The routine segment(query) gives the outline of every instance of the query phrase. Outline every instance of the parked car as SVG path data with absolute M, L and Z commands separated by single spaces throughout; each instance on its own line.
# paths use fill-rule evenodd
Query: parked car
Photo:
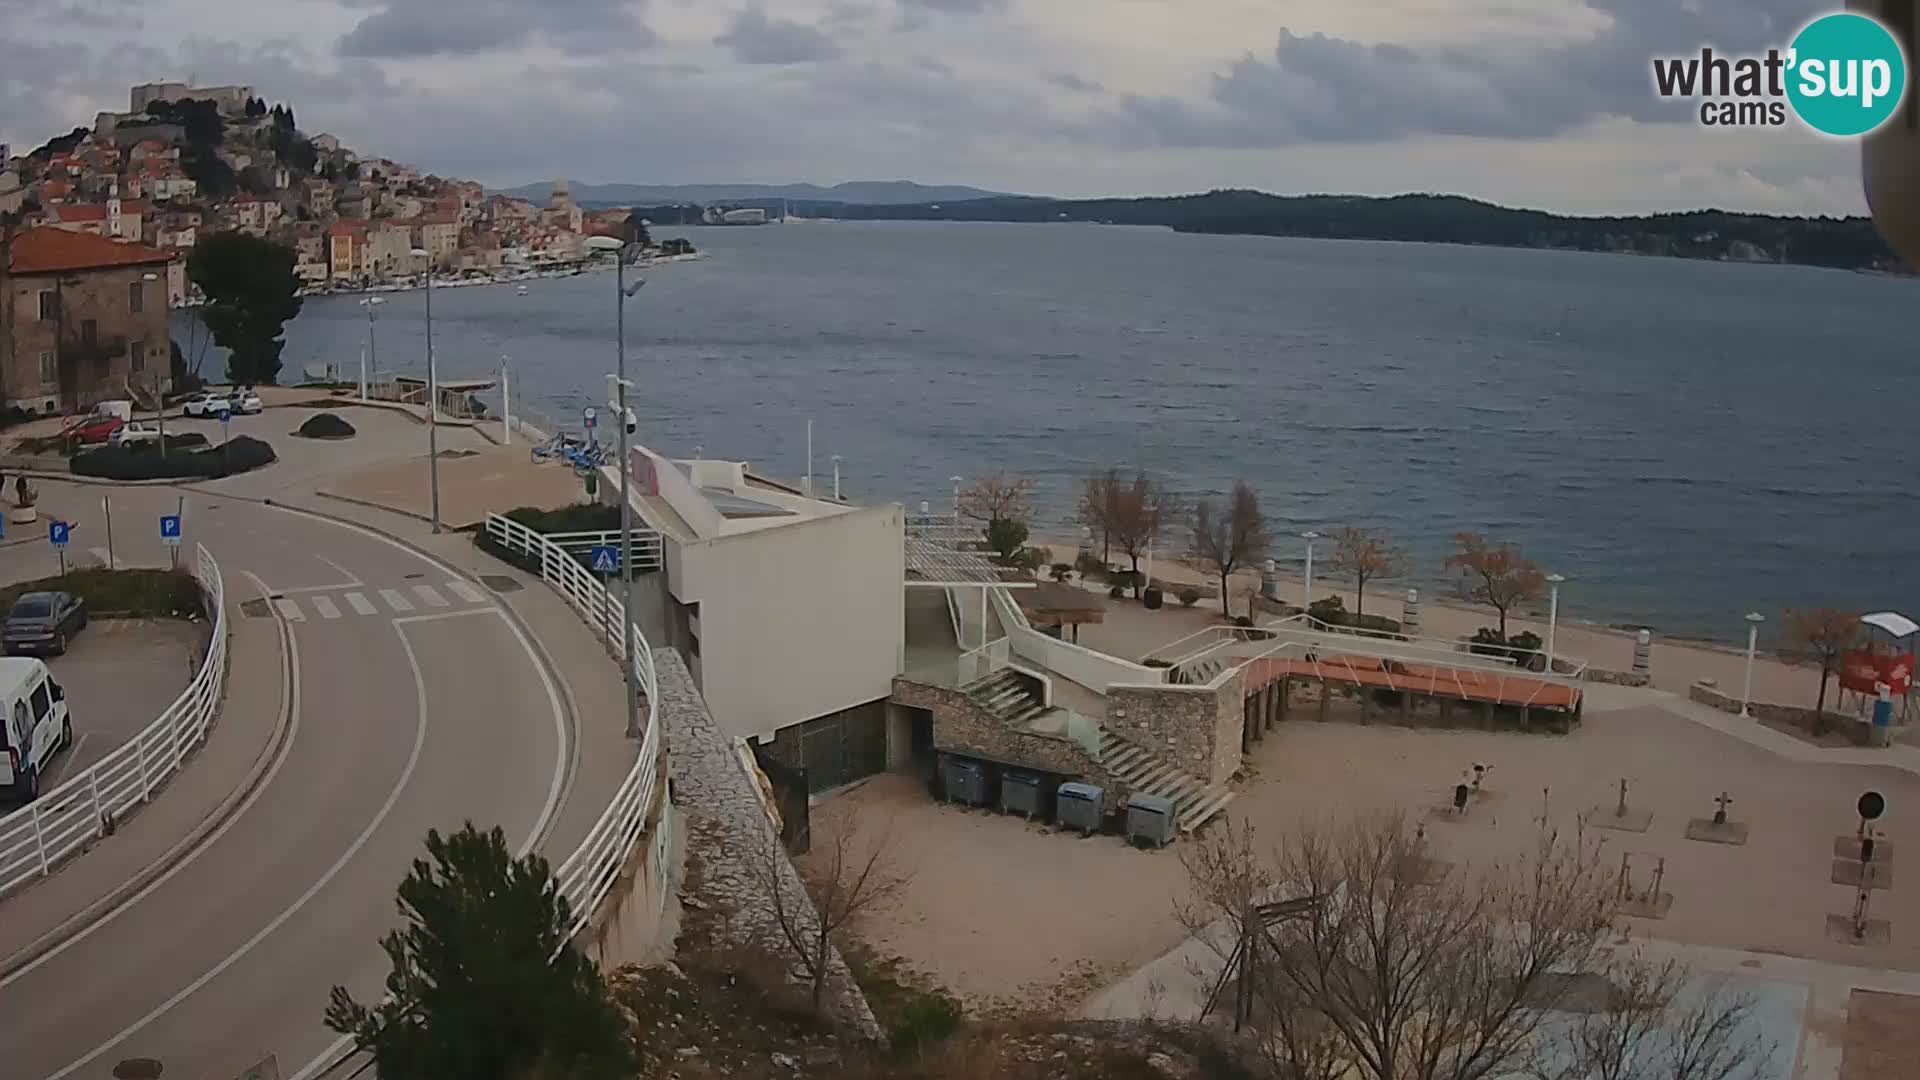
M 114 415 L 92 415 L 72 420 L 63 427 L 61 436 L 82 444 L 108 442 L 125 425 L 125 421 Z
M 0 790 L 22 803 L 32 802 L 40 794 L 41 780 L 55 754 L 73 747 L 74 736 L 64 688 L 53 679 L 45 663 L 38 659 L 0 659 Z
M 235 411 L 241 414 L 257 414 L 263 411 L 264 405 L 262 400 L 255 391 L 250 388 L 245 388 L 237 395 Z
M 20 595 L 0 631 L 0 644 L 8 654 L 26 651 L 49 651 L 55 654 L 65 654 L 71 637 L 86 626 L 88 620 L 84 601 L 76 595 L 63 592 L 31 592 Z
M 188 398 L 183 405 L 184 414 L 191 417 L 216 417 L 223 412 L 232 412 L 232 403 L 225 394 L 206 391 L 202 391 Z
M 136 421 L 125 424 L 111 435 L 108 440 L 111 445 L 120 446 L 159 441 L 160 431 L 157 425 L 141 421 Z

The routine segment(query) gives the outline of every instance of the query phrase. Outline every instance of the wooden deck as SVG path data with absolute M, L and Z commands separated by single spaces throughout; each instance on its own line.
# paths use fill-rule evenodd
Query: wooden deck
M 1408 663 L 1368 656 L 1329 655 L 1307 659 L 1258 659 L 1247 663 L 1246 688 L 1250 695 L 1281 678 L 1300 677 L 1340 684 L 1423 694 L 1430 696 L 1519 707 L 1576 710 L 1582 691 L 1550 680 L 1469 669 Z

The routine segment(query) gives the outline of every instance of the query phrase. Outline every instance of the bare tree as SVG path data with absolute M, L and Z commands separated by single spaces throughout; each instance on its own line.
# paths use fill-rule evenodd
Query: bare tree
M 1130 560 L 1136 597 L 1146 583 L 1139 572 L 1141 560 L 1182 512 L 1179 499 L 1145 473 L 1140 471 L 1130 480 L 1113 489 L 1108 519 L 1112 540 Z
M 816 815 L 812 825 L 813 845 L 803 867 L 794 867 L 770 830 L 751 864 L 755 887 L 766 899 L 779 934 L 792 956 L 798 973 L 808 984 L 813 1008 L 818 1013 L 840 935 L 874 907 L 894 899 L 912 879 L 896 867 L 890 825 L 871 836 L 860 836 L 852 813 L 831 807 Z
M 1734 991 L 1724 980 L 1699 978 L 1678 960 L 1653 961 L 1637 950 L 1611 960 L 1597 979 L 1603 1001 L 1568 1003 L 1568 1018 L 1546 1033 L 1543 1050 L 1530 1073 L 1536 1080 L 1743 1080 L 1764 1075 L 1778 1045 L 1751 1025 L 1755 1004 L 1753 995 Z
M 986 524 L 1002 520 L 1029 523 L 1033 515 L 1032 496 L 1035 482 L 1000 471 L 990 475 L 977 478 L 960 492 L 958 503 L 960 514 Z
M 1220 578 L 1223 614 L 1232 618 L 1229 579 L 1235 570 L 1265 557 L 1270 538 L 1256 491 L 1244 481 L 1236 481 L 1230 501 L 1224 509 L 1210 500 L 1202 500 L 1195 506 L 1192 518 L 1191 553 Z
M 1461 570 L 1466 597 L 1494 608 L 1498 614 L 1500 636 L 1504 640 L 1507 635 L 1507 619 L 1511 610 L 1522 602 L 1538 597 L 1545 586 L 1545 579 L 1535 564 L 1523 556 L 1517 548 L 1506 544 L 1493 545 L 1483 534 L 1464 532 L 1456 534 L 1456 551 L 1445 560 L 1446 568 Z
M 1402 553 L 1392 544 L 1390 534 L 1383 530 L 1378 531 L 1347 527 L 1336 531 L 1333 536 L 1332 566 L 1335 573 L 1350 575 L 1356 582 L 1356 615 L 1364 613 L 1364 594 L 1367 583 L 1377 578 L 1389 578 L 1401 573 L 1404 563 Z
M 1822 670 L 1816 706 L 1815 733 L 1824 733 L 1827 728 L 1824 707 L 1828 683 L 1842 656 L 1853 644 L 1860 634 L 1859 613 L 1833 608 L 1804 609 L 1785 612 L 1785 635 L 1789 650 L 1811 661 L 1818 661 Z
M 1079 519 L 1100 542 L 1103 563 L 1110 562 L 1111 555 L 1113 503 L 1115 493 L 1122 485 L 1118 468 L 1110 468 L 1084 478 L 1078 512 Z

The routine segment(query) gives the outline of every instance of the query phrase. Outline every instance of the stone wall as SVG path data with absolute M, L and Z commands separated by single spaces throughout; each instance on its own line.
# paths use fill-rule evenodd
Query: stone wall
M 1106 728 L 1206 783 L 1218 785 L 1228 782 L 1240 766 L 1245 703 L 1244 670 L 1240 668 L 1216 687 L 1175 685 L 1139 686 L 1114 685 L 1108 688 Z
M 1751 716 L 1760 721 L 1787 725 L 1810 732 L 1815 728 L 1815 709 L 1758 702 L 1750 702 L 1747 708 Z M 1735 715 L 1741 713 L 1741 700 L 1720 691 L 1710 680 L 1690 684 L 1689 696 L 1692 701 Z M 1848 736 L 1858 745 L 1872 745 L 1874 733 L 1871 725 L 1862 723 L 1852 716 L 1828 712 L 1826 716 L 1827 731 Z
M 1070 738 L 1015 731 L 1002 719 L 984 710 L 963 692 L 896 677 L 892 699 L 896 704 L 928 710 L 933 718 L 933 744 L 940 750 L 974 754 L 999 761 L 1027 764 L 1034 768 L 1064 775 L 1098 778 L 1105 775 L 1081 747 Z
M 1650 685 L 1650 676 L 1644 672 L 1624 672 L 1593 668 L 1588 668 L 1580 676 L 1586 681 L 1607 684 L 1634 687 L 1645 687 Z
M 771 853 L 782 896 L 790 910 L 812 910 L 801 879 L 786 856 L 763 801 L 734 742 L 718 729 L 679 654 L 669 648 L 654 649 L 659 710 L 672 751 L 672 792 L 676 813 L 685 815 L 703 867 L 703 904 L 723 909 L 729 917 L 721 921 L 735 944 L 763 950 L 776 957 L 791 958 L 764 883 L 761 860 Z M 877 1041 L 882 1034 L 868 1004 L 837 950 L 830 956 L 825 1002 L 830 1015 L 843 1026 Z

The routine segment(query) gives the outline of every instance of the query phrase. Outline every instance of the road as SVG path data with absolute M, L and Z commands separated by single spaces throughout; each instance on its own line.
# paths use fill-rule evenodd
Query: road
M 387 967 L 376 939 L 396 923 L 394 891 L 429 828 L 500 825 L 516 847 L 540 836 L 563 796 L 572 773 L 571 731 L 557 689 L 520 632 L 490 595 L 445 567 L 371 532 L 239 499 L 191 496 L 187 542 L 203 541 L 223 567 L 232 618 L 281 620 L 293 664 L 286 695 L 292 722 L 284 750 L 247 804 L 182 862 L 82 934 L 0 982 L 0 1072 L 9 1077 L 104 1078 L 124 1058 L 158 1058 L 170 1077 L 230 1078 L 272 1055 L 282 1077 L 296 1077 L 336 1040 L 320 1021 L 329 988 L 339 982 L 364 1000 L 377 999 Z M 163 557 L 156 535 L 120 525 L 171 512 L 174 491 L 125 489 L 114 494 L 116 529 L 140 563 Z M 65 488 L 42 497 L 46 511 L 86 521 L 99 496 Z M 237 604 L 264 592 L 277 598 L 243 615 Z

